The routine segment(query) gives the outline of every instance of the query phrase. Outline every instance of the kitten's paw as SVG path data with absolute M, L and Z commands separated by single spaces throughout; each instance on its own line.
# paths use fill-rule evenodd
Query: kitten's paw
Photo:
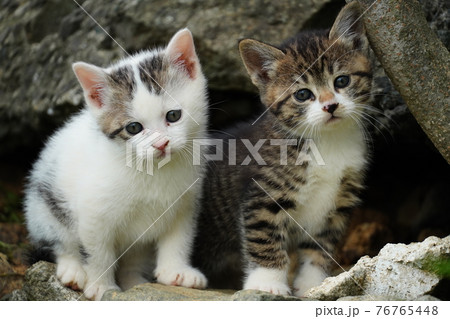
M 164 267 L 158 267 L 155 271 L 155 275 L 158 282 L 165 285 L 181 286 L 191 288 L 204 289 L 207 285 L 207 280 L 205 276 L 199 271 L 194 268 L 187 266 L 182 266 L 178 268 Z
M 320 285 L 327 276 L 327 275 L 322 268 L 306 263 L 301 269 L 299 274 L 294 281 L 293 285 L 294 287 L 294 292 L 295 296 L 299 297 L 303 297 L 308 290 L 312 288 Z
M 117 285 L 113 284 L 106 284 L 99 282 L 89 283 L 89 281 L 86 285 L 86 288 L 83 293 L 86 298 L 89 299 L 99 301 L 102 297 L 105 292 L 109 290 L 119 290 L 120 292 L 120 288 Z
M 57 271 L 56 273 L 59 280 L 66 286 L 74 290 L 83 290 L 85 286 L 86 280 L 86 273 L 78 260 L 72 257 L 59 257 L 57 265 Z
M 251 271 L 244 284 L 244 290 L 258 290 L 267 292 L 278 295 L 290 295 L 290 289 L 287 283 L 286 272 L 282 270 L 263 268 L 262 267 Z
M 247 284 L 244 286 L 244 290 L 257 290 L 272 293 L 270 294 L 281 295 L 290 295 L 291 293 L 290 288 L 285 284 L 277 282 L 265 282 L 263 283 Z

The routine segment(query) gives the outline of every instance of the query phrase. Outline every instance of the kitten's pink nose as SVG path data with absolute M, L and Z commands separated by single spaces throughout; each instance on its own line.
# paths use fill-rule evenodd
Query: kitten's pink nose
M 339 104 L 337 103 L 333 103 L 335 104 L 331 104 L 323 106 L 322 110 L 325 112 L 327 112 L 331 114 L 333 114 L 336 109 L 337 109 Z
M 161 138 L 152 145 L 155 148 L 161 151 L 164 151 L 168 144 L 169 144 L 169 140 L 165 138 Z

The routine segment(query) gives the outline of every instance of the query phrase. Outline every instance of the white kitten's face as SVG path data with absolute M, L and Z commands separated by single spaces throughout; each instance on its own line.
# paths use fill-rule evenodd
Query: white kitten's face
M 137 80 L 137 85 L 130 103 L 131 107 L 128 113 L 130 117 L 129 121 L 141 124 L 143 130 L 147 130 L 151 133 L 155 133 L 160 137 L 159 144 L 156 142 L 156 150 L 163 143 L 167 143 L 167 149 L 171 152 L 176 152 L 186 146 L 187 143 L 192 143 L 192 138 L 199 138 L 204 131 L 207 119 L 207 107 L 205 87 L 206 83 L 204 77 L 198 74 L 194 80 L 179 70 L 179 68 L 170 65 L 159 73 L 152 70 L 145 69 L 145 65 L 152 64 L 151 59 L 159 59 L 157 55 L 156 57 L 144 59 L 147 63 L 141 63 L 140 76 Z M 127 126 L 125 126 L 125 133 L 131 136 L 135 135 L 127 131 Z M 152 75 L 156 82 L 150 79 L 148 75 Z
M 206 129 L 207 117 L 206 82 L 201 70 L 200 66 L 193 44 L 192 37 L 189 31 L 183 29 L 174 36 L 165 50 L 156 50 L 143 52 L 120 62 L 105 70 L 89 65 L 78 63 L 74 65 L 74 69 L 83 87 L 89 109 L 95 114 L 101 129 L 111 140 L 123 144 L 133 138 L 145 138 L 148 148 L 157 156 L 178 152 L 192 145 L 193 139 L 202 137 Z

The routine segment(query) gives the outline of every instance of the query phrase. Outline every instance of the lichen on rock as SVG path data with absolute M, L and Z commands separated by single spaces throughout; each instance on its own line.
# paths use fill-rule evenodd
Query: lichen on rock
M 450 259 L 450 236 L 441 239 L 436 237 L 430 237 L 422 242 L 408 244 L 387 244 L 376 257 L 370 258 L 366 256 L 361 258 L 353 268 L 335 277 L 329 277 L 320 286 L 312 288 L 306 293 L 306 297 L 321 300 L 335 300 L 349 296 L 364 296 L 369 301 L 372 297 L 376 300 L 377 296 L 385 296 L 390 299 L 397 300 L 414 300 L 424 295 L 432 294 L 433 290 L 443 278 L 439 274 L 431 272 L 424 266 L 429 264 L 429 260 Z

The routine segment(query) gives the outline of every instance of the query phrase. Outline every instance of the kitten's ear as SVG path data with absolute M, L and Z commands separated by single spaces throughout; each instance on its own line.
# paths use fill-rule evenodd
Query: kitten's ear
M 85 98 L 87 103 L 99 109 L 104 106 L 103 93 L 106 87 L 106 74 L 103 69 L 93 65 L 87 63 L 81 62 L 75 62 L 72 66 L 74 72 L 77 78 L 83 89 Z
M 195 79 L 197 75 L 197 69 L 199 66 L 199 60 L 196 54 L 195 49 L 192 33 L 186 28 L 177 32 L 172 38 L 167 46 L 166 53 L 173 62 L 182 66 L 186 71 L 191 79 Z
M 360 5 L 356 1 L 348 4 L 342 8 L 333 25 L 330 31 L 329 39 L 334 40 L 338 39 L 343 42 L 348 44 L 354 49 L 361 50 L 365 50 L 368 46 L 368 42 L 365 34 L 365 30 L 362 18 L 362 14 Z
M 283 58 L 285 55 L 282 51 L 275 47 L 252 39 L 244 39 L 239 42 L 239 49 L 241 57 L 253 83 L 260 89 L 263 89 L 268 82 L 271 81 L 276 66 L 276 62 Z

